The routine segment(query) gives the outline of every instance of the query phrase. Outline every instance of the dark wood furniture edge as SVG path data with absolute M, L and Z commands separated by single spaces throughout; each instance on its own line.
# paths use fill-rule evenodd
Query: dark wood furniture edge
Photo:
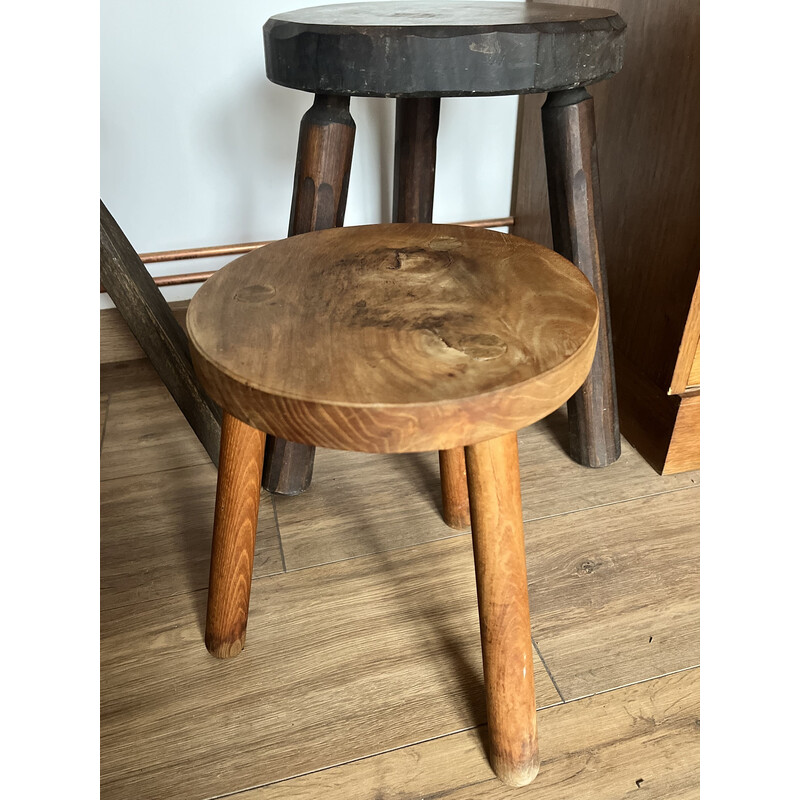
M 617 352 L 615 359 L 621 433 L 625 438 L 659 474 L 671 474 L 700 468 L 699 439 L 699 390 L 689 391 L 679 395 L 666 393 L 650 379 L 634 368 L 623 354 Z
M 100 267 L 101 279 L 115 305 L 197 436 L 215 465 L 219 463 L 221 411 L 206 394 L 196 377 L 189 354 L 188 340 L 158 288 L 128 239 L 101 200 L 100 209 Z
M 297 90 L 341 96 L 414 98 L 487 96 L 547 92 L 593 84 L 609 78 L 621 70 L 626 23 L 615 11 L 588 8 L 588 18 L 556 21 L 542 20 L 511 24 L 446 25 L 340 24 L 300 22 L 286 18 L 293 12 L 271 16 L 262 27 L 267 77 L 272 83 Z M 459 41 L 464 45 L 448 57 L 460 59 L 459 69 L 440 74 L 434 82 L 420 80 L 420 71 L 408 60 L 408 41 L 412 42 L 420 63 L 435 69 L 441 41 Z M 336 62 L 336 68 L 322 74 L 315 67 L 320 58 Z M 486 60 L 485 55 L 498 47 L 498 41 L 503 43 L 503 58 Z M 516 52 L 535 50 L 537 59 L 516 59 Z M 356 51 L 361 55 L 357 62 L 348 57 Z M 589 69 L 593 56 L 599 62 Z M 371 71 L 362 67 L 375 64 Z
M 354 146 L 356 127 L 349 110 L 350 98 L 316 94 L 311 107 L 305 113 L 300 122 L 288 237 L 316 230 L 343 226 Z M 307 490 L 312 480 L 315 449 L 307 445 L 268 435 L 262 483 L 265 489 L 275 494 L 290 496 L 298 495 Z

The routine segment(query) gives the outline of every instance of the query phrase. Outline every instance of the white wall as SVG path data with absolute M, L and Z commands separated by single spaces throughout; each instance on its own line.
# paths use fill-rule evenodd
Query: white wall
M 282 238 L 287 233 L 299 120 L 312 101 L 312 95 L 274 85 L 266 79 L 261 26 L 271 15 L 294 8 L 323 4 L 307 0 L 101 0 L 101 197 L 138 252 Z M 448 222 L 508 215 L 510 206 L 517 97 L 443 99 L 438 144 L 434 222 Z M 389 222 L 391 217 L 394 104 L 392 100 L 353 98 L 350 110 L 358 128 L 344 225 Z M 217 269 L 231 258 L 216 258 L 149 265 L 153 275 Z M 198 285 L 165 288 L 167 300 L 188 299 Z M 107 295 L 101 295 L 101 308 L 113 306 Z

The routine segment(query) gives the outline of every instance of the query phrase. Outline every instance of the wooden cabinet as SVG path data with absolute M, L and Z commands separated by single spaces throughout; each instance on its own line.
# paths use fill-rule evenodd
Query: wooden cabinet
M 627 23 L 624 69 L 616 76 L 589 88 L 594 97 L 611 316 L 621 432 L 660 473 L 671 473 L 699 468 L 699 237 L 699 3 L 695 0 L 602 0 L 569 3 L 616 9 Z M 516 220 L 513 232 L 549 245 L 551 241 L 540 120 L 541 95 L 520 98 L 515 179 L 511 210 Z

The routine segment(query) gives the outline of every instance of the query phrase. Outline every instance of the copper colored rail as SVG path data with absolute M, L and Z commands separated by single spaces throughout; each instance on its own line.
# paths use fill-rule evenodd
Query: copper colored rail
M 272 242 L 270 241 L 255 242 L 212 246 L 145 253 L 140 254 L 141 261 L 146 264 L 229 255 L 238 255 L 246 253 Z M 155 277 L 153 279 L 157 286 L 163 287 L 205 282 L 212 275 L 213 271 L 177 274 Z M 452 223 L 470 227 L 492 228 L 496 227 L 513 226 L 515 217 L 509 217 Z M 104 288 L 101 283 L 100 291 L 105 292 Z
M 269 241 L 264 241 L 225 245 L 154 252 L 140 254 L 141 261 L 146 264 L 190 259 L 243 254 L 270 243 Z

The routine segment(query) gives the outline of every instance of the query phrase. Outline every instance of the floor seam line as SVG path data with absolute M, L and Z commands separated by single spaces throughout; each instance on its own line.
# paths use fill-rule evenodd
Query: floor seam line
M 244 788 L 211 796 L 207 800 L 222 800 L 256 790 L 277 785 L 324 772 L 382 756 L 399 751 L 485 727 L 487 723 L 480 724 L 459 729 L 442 734 L 373 753 L 339 762 L 315 769 L 308 770 L 294 775 Z M 562 699 L 561 703 L 547 705 L 537 709 L 537 713 L 552 708 L 580 701 L 622 689 L 699 668 L 699 663 L 687 667 L 607 689 L 598 692 L 567 700 Z M 561 694 L 534 641 L 535 648 L 557 690 Z M 464 788 L 493 780 L 488 778 L 488 781 L 479 781 L 474 784 L 457 788 Z M 454 791 L 450 788 L 448 792 Z
M 565 700 L 564 703 L 567 704 L 584 700 L 608 693 L 660 679 L 685 672 L 691 671 L 700 668 L 700 662 L 689 666 L 663 673 L 639 680 L 600 690 L 600 691 Z
M 467 531 L 455 533 L 451 535 L 447 535 L 407 545 L 388 548 L 384 550 L 372 551 L 330 561 L 300 566 L 286 571 L 294 573 L 310 569 L 319 568 L 331 565 L 339 564 L 360 559 L 408 550 L 439 542 L 461 538 L 467 535 L 471 535 L 471 531 Z
M 382 756 L 452 736 L 457 735 L 486 726 L 485 722 L 478 725 L 469 726 L 445 733 L 383 750 L 367 755 L 357 757 L 318 768 L 305 771 L 288 777 L 217 795 L 212 796 L 206 800 L 219 800 L 259 789 L 277 785 L 302 778 L 307 776 L 324 772 Z
M 595 510 L 601 508 L 624 504 L 639 500 L 671 494 L 694 489 L 700 489 L 699 485 L 695 485 L 679 487 L 649 494 L 639 495 L 606 503 L 600 503 L 596 505 L 590 506 L 538 517 L 523 518 L 523 524 L 538 522 L 572 514 Z
M 397 547 L 391 547 L 384 550 L 366 552 L 329 561 L 299 566 L 285 572 L 293 572 L 291 573 L 312 569 L 392 552 L 397 552 L 425 546 L 433 543 L 461 538 L 471 534 L 470 530 L 463 531 Z M 572 514 L 590 511 L 600 508 L 623 504 L 640 500 L 679 492 L 692 489 L 699 488 L 699 486 L 686 486 L 647 495 L 641 495 L 612 502 L 600 504 L 535 518 L 523 519 L 523 524 L 538 522 Z
M 109 392 L 107 395 L 106 393 L 107 400 L 106 404 L 105 415 L 102 428 L 100 440 L 100 455 L 102 455 L 104 440 L 108 423 L 109 414 L 111 409 L 111 404 L 112 396 Z
M 285 575 L 288 571 L 287 569 L 280 528 L 278 517 L 277 505 L 273 495 L 269 494 L 271 505 L 272 505 L 274 522 L 275 522 L 280 556 L 282 565 L 283 572 Z
M 566 702 L 564 697 L 558 685 L 539 648 L 535 640 L 531 636 L 531 640 L 534 648 L 558 694 L 562 703 Z
M 151 475 L 189 469 L 194 469 L 205 466 L 209 464 L 213 464 L 209 456 L 206 456 L 206 460 L 180 466 L 167 467 L 162 469 L 148 470 L 126 474 L 117 475 L 113 477 L 102 478 L 102 465 L 101 472 L 100 484 L 113 481 L 126 480 L 134 478 L 142 478 Z

